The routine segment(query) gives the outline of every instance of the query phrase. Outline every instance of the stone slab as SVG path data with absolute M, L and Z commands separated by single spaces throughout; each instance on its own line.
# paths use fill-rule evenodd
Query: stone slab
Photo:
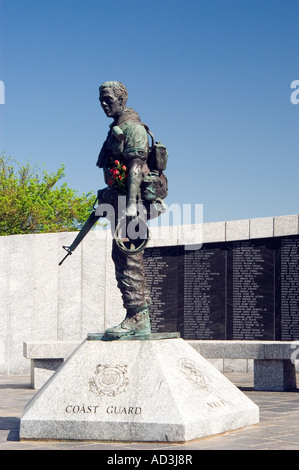
M 99 328 L 104 330 L 105 326 L 105 320 L 104 316 L 106 292 L 106 247 L 106 233 L 102 230 L 92 230 L 84 240 L 82 248 L 82 279 L 81 290 L 82 294 L 81 301 L 81 333 L 80 338 L 83 339 L 89 331 L 96 330 Z
M 34 389 L 40 389 L 60 366 L 63 364 L 64 360 L 63 358 L 59 359 L 36 359 L 31 361 L 31 387 Z
M 188 340 L 188 343 L 200 354 L 207 358 L 215 358 L 238 359 L 262 359 L 266 356 L 264 354 L 265 342 L 257 341 L 252 341 L 220 340 Z
M 226 224 L 226 241 L 244 240 L 249 238 L 250 233 L 249 232 L 249 219 L 245 219 L 243 220 L 227 221 Z
M 226 241 L 226 226 L 225 222 L 211 222 L 209 223 L 204 223 L 203 226 L 203 243 L 207 243 L 224 242 Z
M 88 440 L 111 441 L 138 441 L 183 442 L 241 428 L 258 423 L 259 419 L 259 408 L 253 402 L 181 338 L 150 341 L 84 341 L 56 372 L 25 407 L 20 426 L 20 439 Z
M 23 342 L 23 354 L 25 358 L 30 359 L 53 359 L 68 358 L 74 351 L 82 342 L 82 340 L 66 341 L 59 341 L 53 340 L 49 341 L 43 340 L 45 341 Z
M 33 339 L 47 338 L 52 339 L 56 338 L 58 323 L 58 263 L 57 258 L 60 235 L 57 233 L 46 233 L 44 234 L 36 234 L 33 238 L 33 253 L 28 255 L 33 258 L 34 273 L 33 280 L 33 294 L 32 323 L 32 335 L 26 337 Z M 47 332 L 45 337 L 45 324 Z
M 2 236 L 0 239 L 0 303 L 1 307 L 0 320 L 0 375 L 5 375 L 9 374 L 9 340 L 10 326 L 9 303 L 9 286 L 10 274 L 9 259 L 10 255 L 9 248 L 9 243 L 10 237 Z
M 26 369 L 26 363 L 25 359 L 21 357 L 21 351 L 20 346 L 23 340 L 27 336 L 32 335 L 32 331 L 39 330 L 38 325 L 33 313 L 34 309 L 34 289 L 35 285 L 34 280 L 34 263 L 33 259 L 34 247 L 34 238 L 27 235 L 13 235 L 9 237 L 9 251 L 10 255 L 8 261 L 9 278 L 8 295 L 8 315 L 9 325 L 10 334 L 8 342 L 9 362 L 9 370 L 17 374 L 22 375 Z
M 275 341 L 271 342 L 265 343 L 265 359 L 272 359 L 289 360 L 293 360 L 295 363 L 295 360 L 299 354 L 299 341 Z
M 71 257 L 69 255 L 67 262 L 64 262 L 60 267 L 57 260 L 58 278 L 58 299 L 57 328 L 57 338 L 61 340 L 68 338 L 71 340 L 81 339 L 81 320 L 82 314 L 81 310 L 82 298 L 82 250 L 83 244 L 80 244 Z M 61 232 L 59 235 L 59 241 L 60 247 L 69 245 L 73 242 L 77 234 L 76 232 Z M 60 259 L 65 255 L 65 251 L 61 248 L 60 249 Z
M 271 217 L 265 217 L 267 218 L 262 218 L 250 219 L 249 224 L 250 222 L 250 239 L 266 238 L 270 238 L 273 237 L 274 233 L 274 219 Z
M 290 215 L 284 216 L 274 217 L 274 236 L 278 236 L 295 235 L 299 233 L 299 226 L 298 222 L 299 218 L 298 214 L 293 214 L 295 215 Z
M 266 391 L 279 391 L 296 390 L 296 377 L 295 364 L 288 360 L 269 359 L 271 360 L 254 360 L 254 386 L 255 390 Z

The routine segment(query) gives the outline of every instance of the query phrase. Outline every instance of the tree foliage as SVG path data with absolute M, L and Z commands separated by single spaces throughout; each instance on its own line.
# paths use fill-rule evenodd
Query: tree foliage
M 91 192 L 79 196 L 76 191 L 68 187 L 66 183 L 58 184 L 65 175 L 63 164 L 55 173 L 49 174 L 46 170 L 42 170 L 37 166 L 33 168 L 30 164 L 22 165 L 0 153 L 0 235 L 26 234 L 52 232 L 73 231 L 79 230 L 90 214 L 95 198 Z

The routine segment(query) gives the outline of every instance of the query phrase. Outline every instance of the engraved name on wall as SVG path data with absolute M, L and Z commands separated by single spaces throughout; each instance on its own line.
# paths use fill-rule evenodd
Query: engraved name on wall
M 145 258 L 146 274 L 152 293 L 152 301 L 151 312 L 153 332 L 179 331 L 184 339 L 271 340 L 299 340 L 299 236 L 292 236 L 205 244 L 199 249 L 192 250 L 192 246 L 185 251 L 183 246 L 147 248 Z

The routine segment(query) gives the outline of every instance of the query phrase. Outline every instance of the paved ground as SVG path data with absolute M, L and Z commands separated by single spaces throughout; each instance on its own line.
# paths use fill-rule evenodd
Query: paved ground
M 293 392 L 259 392 L 253 390 L 253 375 L 243 373 L 232 373 L 225 375 L 260 407 L 260 423 L 254 426 L 216 436 L 181 444 L 142 443 L 109 443 L 87 442 L 49 442 L 35 441 L 19 442 L 19 422 L 24 406 L 36 392 L 30 388 L 30 378 L 21 376 L 0 376 L 0 450 L 105 450 L 114 455 L 120 450 L 133 451 L 136 456 L 139 451 L 153 451 L 166 453 L 171 452 L 205 450 L 299 450 L 299 389 Z

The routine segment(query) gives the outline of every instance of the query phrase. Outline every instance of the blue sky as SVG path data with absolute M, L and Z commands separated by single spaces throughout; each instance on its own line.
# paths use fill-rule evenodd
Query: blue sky
M 299 79 L 298 38 L 299 0 L 21 0 L 1 0 L 0 80 L 5 83 L 5 104 L 0 105 L 1 150 L 21 162 L 44 163 L 49 172 L 56 171 L 62 162 L 66 167 L 66 183 L 80 193 L 91 191 L 104 187 L 102 172 L 94 164 L 111 122 L 104 114 L 98 103 L 98 86 L 106 80 L 120 80 L 127 86 L 129 93 L 128 106 L 133 107 L 150 127 L 156 138 L 167 146 L 169 154 L 167 174 L 169 181 L 168 204 L 203 204 L 204 222 L 284 215 L 298 213 L 299 189 L 298 178 L 299 106 L 291 103 L 291 82 Z

